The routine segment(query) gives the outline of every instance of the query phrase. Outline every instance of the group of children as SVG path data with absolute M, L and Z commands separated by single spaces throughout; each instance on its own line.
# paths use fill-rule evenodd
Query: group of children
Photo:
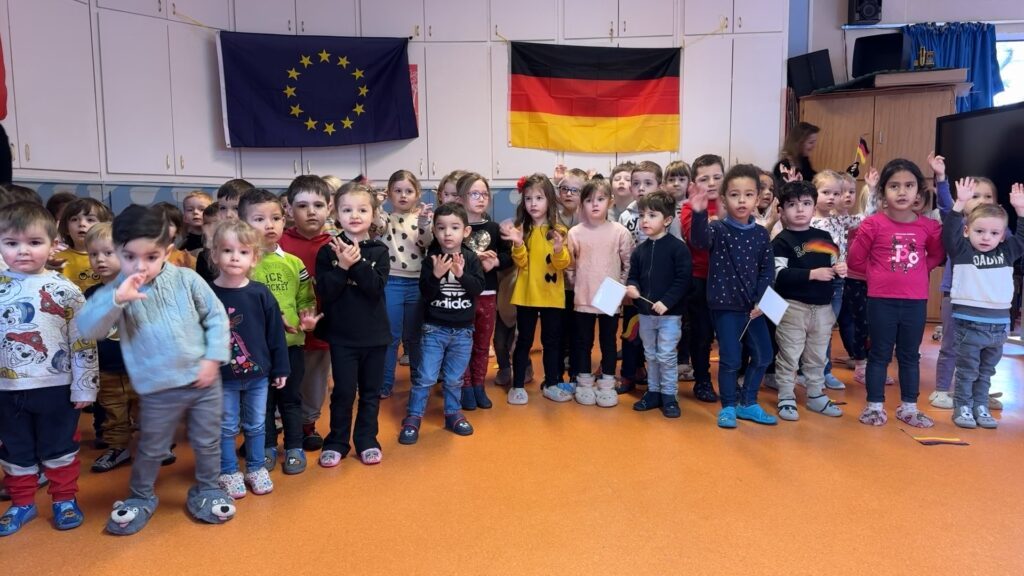
M 234 517 L 237 498 L 271 492 L 279 453 L 277 416 L 284 436 L 281 469 L 287 475 L 306 470 L 306 451 L 319 451 L 318 465 L 332 469 L 353 449 L 365 465 L 381 463 L 378 404 L 393 395 L 399 345 L 408 356 L 412 385 L 398 443 L 416 444 L 433 384 L 442 383 L 444 428 L 463 436 L 474 433 L 465 412 L 493 406 L 484 386 L 492 344 L 509 405 L 528 404 L 532 347 L 539 322 L 543 372 L 540 391 L 548 400 L 609 407 L 646 380 L 646 390 L 632 408 L 679 418 L 678 380 L 693 380 L 697 400 L 721 403 L 717 424 L 732 429 L 740 419 L 768 425 L 799 418 L 795 386 L 806 385 L 806 409 L 834 418 L 843 412 L 825 391 L 846 386 L 830 373 L 830 339 L 835 322 L 868 398 L 860 422 L 885 425 L 884 389 L 894 348 L 902 400 L 895 417 L 914 427 L 934 425 L 918 407 L 920 342 L 924 330 L 929 271 L 949 258 L 948 315 L 940 363 L 955 359 L 954 423 L 964 427 L 996 427 L 989 411 L 989 386 L 1009 325 L 1013 262 L 1024 253 L 1024 225 L 1007 235 L 1007 218 L 988 182 L 958 181 L 953 202 L 942 157 L 929 156 L 942 224 L 922 214 L 928 191 L 919 167 L 896 159 L 867 177 L 869 201 L 859 202 L 853 178 L 830 171 L 780 182 L 752 164 L 726 168 L 720 157 L 705 154 L 692 162 L 622 164 L 607 179 L 574 169 L 520 179 L 515 218 L 497 224 L 489 215 L 491 190 L 486 177 L 459 171 L 440 181 L 437 206 L 422 203 L 420 181 L 408 170 L 393 173 L 383 194 L 359 182 L 301 175 L 279 196 L 238 179 L 221 185 L 216 200 L 199 191 L 189 194 L 182 205 L 130 206 L 116 217 L 96 199 L 78 199 L 46 210 L 30 190 L 9 186 L 0 205 L 0 317 L 4 330 L 0 368 L 0 464 L 12 506 L 0 518 L 0 537 L 12 534 L 37 515 L 34 492 L 48 478 L 56 528 L 69 530 L 84 522 L 77 502 L 79 411 L 93 403 L 98 445 L 107 448 L 91 467 L 100 474 L 133 460 L 128 497 L 115 503 L 106 530 L 129 535 L 143 529 L 159 503 L 153 488 L 160 466 L 172 463 L 175 427 L 185 418 L 197 466 L 187 508 L 197 519 L 216 524 Z M 603 314 L 594 299 L 610 279 L 626 287 L 620 315 Z M 758 304 L 772 287 L 788 304 L 778 326 L 767 321 Z M 777 417 L 757 403 L 761 383 L 778 390 Z M 329 434 L 322 438 L 316 429 L 331 374 Z M 717 394 L 709 372 L 712 341 L 717 339 L 720 358 Z M 1024 216 L 1024 185 L 1014 184 L 1009 203 Z M 235 452 L 238 432 L 243 434 L 244 473 Z M 596 328 L 600 360 L 596 372 L 591 361 Z M 134 457 L 128 444 L 138 429 Z

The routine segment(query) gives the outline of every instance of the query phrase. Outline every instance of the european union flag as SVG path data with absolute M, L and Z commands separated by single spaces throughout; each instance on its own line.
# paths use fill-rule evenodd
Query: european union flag
M 227 140 L 230 147 L 316 147 L 348 145 L 418 137 L 418 131 L 412 96 L 406 38 L 364 38 L 313 36 L 295 36 L 226 32 L 220 32 L 218 39 Z

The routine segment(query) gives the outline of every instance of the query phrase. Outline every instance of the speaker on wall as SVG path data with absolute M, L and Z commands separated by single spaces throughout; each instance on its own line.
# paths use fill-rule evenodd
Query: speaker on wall
M 882 0 L 849 0 L 849 8 L 848 23 L 852 25 L 865 25 L 878 23 L 881 19 L 881 8 Z

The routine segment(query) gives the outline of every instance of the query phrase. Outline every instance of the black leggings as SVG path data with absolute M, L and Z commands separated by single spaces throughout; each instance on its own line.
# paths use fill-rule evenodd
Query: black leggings
M 594 340 L 594 324 L 596 320 L 598 327 L 598 339 L 601 356 L 600 364 L 602 375 L 611 376 L 615 375 L 618 316 L 609 316 L 605 314 L 595 314 L 576 311 L 575 316 L 575 325 L 576 349 L 574 353 L 577 359 L 577 365 L 580 373 L 591 373 L 591 356 Z
M 542 352 L 544 375 L 543 385 L 559 384 L 561 378 L 563 358 L 561 354 L 561 322 L 564 309 L 517 306 L 517 331 L 516 347 L 513 356 L 513 387 L 524 388 L 526 367 L 530 361 L 529 356 L 535 335 L 538 317 L 540 319 Z

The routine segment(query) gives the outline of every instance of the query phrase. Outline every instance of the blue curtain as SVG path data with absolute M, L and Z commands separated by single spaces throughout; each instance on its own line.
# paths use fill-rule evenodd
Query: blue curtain
M 962 112 L 992 107 L 994 95 L 1004 90 L 996 56 L 996 38 L 994 26 L 990 24 L 974 23 L 951 23 L 940 25 L 927 23 L 905 26 L 903 32 L 910 41 L 911 58 L 916 58 L 919 48 L 923 46 L 927 50 L 934 51 L 935 66 L 939 68 L 968 68 L 967 81 L 974 83 L 971 92 L 966 97 L 958 98 L 957 111 Z

